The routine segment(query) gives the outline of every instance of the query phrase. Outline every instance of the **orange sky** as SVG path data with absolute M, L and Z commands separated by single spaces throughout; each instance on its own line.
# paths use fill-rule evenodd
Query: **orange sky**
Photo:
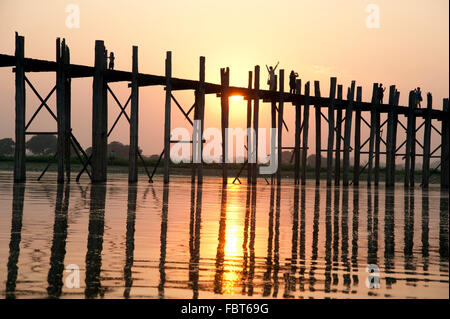
M 173 55 L 173 76 L 194 79 L 198 79 L 198 60 L 200 55 L 206 56 L 206 81 L 220 83 L 220 67 L 230 67 L 231 85 L 247 86 L 247 73 L 258 63 L 262 68 L 261 87 L 266 87 L 265 64 L 275 64 L 278 60 L 287 73 L 292 69 L 298 72 L 303 82 L 320 80 L 322 95 L 328 95 L 330 76 L 336 76 L 339 84 L 344 84 L 344 93 L 352 80 L 363 87 L 363 100 L 370 100 L 372 82 L 382 82 L 386 87 L 394 83 L 400 91 L 400 103 L 405 106 L 409 90 L 420 85 L 423 92 L 433 92 L 434 108 L 442 108 L 442 98 L 449 96 L 449 4 L 447 0 L 422 1 L 283 1 L 167 1 L 42 1 L 2 0 L 0 4 L 0 53 L 14 54 L 14 30 L 25 36 L 25 56 L 51 60 L 55 60 L 55 37 L 65 37 L 71 51 L 71 62 L 79 64 L 93 65 L 95 39 L 104 40 L 107 49 L 116 55 L 116 69 L 131 70 L 131 45 L 139 45 L 139 68 L 141 72 L 164 75 L 165 51 L 171 50 Z M 161 87 L 140 89 L 140 146 L 147 155 L 161 152 L 163 143 L 163 117 L 164 95 Z M 74 133 L 85 148 L 91 145 L 92 79 L 75 79 L 72 88 L 72 124 Z M 0 123 L 0 138 L 14 136 L 14 78 L 10 69 L 0 69 L 0 104 L 2 108 Z M 206 98 L 206 126 L 220 126 L 219 100 L 211 95 Z M 55 74 L 34 74 L 29 77 L 44 97 L 54 85 Z M 80 29 L 68 29 L 65 24 L 67 14 L 64 9 L 69 3 L 78 4 L 80 9 Z M 380 9 L 380 29 L 368 29 L 365 23 L 368 13 L 364 10 L 369 3 L 377 3 Z M 231 102 L 231 126 L 245 126 L 245 101 Z M 128 144 L 129 130 L 124 117 L 109 138 Z M 56 124 L 43 112 L 29 130 L 56 130 Z M 284 137 L 284 146 L 293 145 L 293 108 L 286 104 L 285 118 L 291 130 Z M 176 98 L 188 109 L 193 103 L 193 92 L 176 92 Z M 129 90 L 125 84 L 113 84 L 113 88 L 121 101 L 128 99 Z M 27 98 L 27 119 L 39 104 L 29 91 Z M 174 107 L 172 127 L 187 126 L 180 113 Z M 260 126 L 269 126 L 269 105 L 263 104 Z M 119 110 L 110 97 L 109 121 L 111 126 Z M 323 122 L 322 144 L 326 143 L 327 126 Z M 310 149 L 314 149 L 314 134 L 310 134 Z M 439 142 L 439 135 L 433 135 L 433 146 Z M 48 104 L 54 109 L 55 97 Z M 309 129 L 314 130 L 313 115 Z M 369 135 L 365 127 L 363 137 Z

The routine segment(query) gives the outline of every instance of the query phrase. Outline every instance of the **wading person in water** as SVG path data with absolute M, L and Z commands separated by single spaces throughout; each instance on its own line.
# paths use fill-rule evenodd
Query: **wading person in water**
M 112 70 L 114 69 L 114 61 L 115 59 L 114 54 L 115 53 L 111 52 L 109 58 L 110 62 L 109 63 L 109 69 Z
M 269 89 L 272 90 L 274 89 L 276 84 L 275 81 L 275 71 L 279 63 L 278 61 L 275 67 L 270 66 L 269 68 L 266 64 L 266 67 L 269 74 L 269 76 L 267 84 L 269 85 Z
M 291 70 L 289 78 L 290 92 L 292 94 L 294 94 L 296 90 L 296 78 L 298 77 L 298 73 Z

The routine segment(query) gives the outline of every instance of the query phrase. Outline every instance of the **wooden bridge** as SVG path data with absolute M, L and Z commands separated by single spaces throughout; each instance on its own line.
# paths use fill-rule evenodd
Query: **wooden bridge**
M 202 133 L 205 114 L 205 94 L 216 94 L 221 100 L 221 125 L 223 137 L 229 124 L 229 96 L 242 95 L 247 101 L 247 127 L 255 129 L 255 136 L 247 141 L 247 152 L 258 149 L 259 102 L 271 103 L 271 126 L 277 129 L 278 163 L 281 163 L 282 149 L 293 149 L 295 169 L 295 183 L 305 184 L 308 148 L 309 115 L 310 107 L 314 107 L 315 125 L 315 182 L 320 185 L 321 154 L 326 153 L 326 184 L 341 185 L 341 152 L 343 161 L 342 182 L 344 186 L 359 184 L 361 173 L 367 169 L 367 183 L 377 185 L 380 180 L 380 156 L 384 155 L 386 159 L 385 182 L 388 187 L 395 185 L 396 157 L 404 158 L 405 164 L 404 186 L 414 186 L 416 166 L 415 161 L 416 156 L 423 157 L 421 187 L 428 187 L 431 174 L 440 168 L 440 182 L 442 188 L 449 188 L 449 119 L 448 98 L 444 99 L 441 109 L 432 109 L 432 95 L 427 93 L 426 108 L 415 108 L 414 93 L 409 91 L 409 106 L 399 106 L 399 94 L 394 85 L 389 86 L 388 104 L 380 104 L 377 94 L 378 83 L 373 84 L 372 98 L 370 102 L 362 102 L 362 88 L 353 81 L 347 91 L 347 98 L 343 99 L 343 88 L 332 76 L 329 97 L 321 97 L 320 82 L 314 80 L 314 95 L 309 81 L 305 84 L 303 95 L 301 80 L 297 80 L 295 94 L 284 92 L 284 70 L 280 70 L 276 81 L 278 85 L 272 90 L 260 90 L 260 66 L 249 72 L 248 88 L 230 86 L 229 68 L 221 69 L 221 84 L 205 83 L 205 57 L 200 57 L 199 80 L 189 80 L 172 77 L 171 52 L 167 52 L 165 63 L 165 76 L 138 73 L 138 47 L 132 46 L 132 71 L 108 70 L 107 65 L 107 52 L 103 41 L 95 41 L 95 63 L 94 67 L 70 64 L 70 52 L 65 40 L 56 39 L 56 61 L 50 61 L 26 58 L 24 52 L 24 38 L 16 33 L 15 55 L 0 54 L 0 67 L 12 67 L 15 74 L 15 137 L 14 182 L 26 181 L 25 156 L 25 135 L 54 134 L 58 137 L 57 147 L 58 183 L 70 182 L 70 151 L 72 146 L 83 167 L 77 177 L 77 181 L 83 173 L 87 174 L 93 183 L 105 182 L 107 178 L 107 140 L 122 114 L 127 118 L 130 128 L 129 183 L 137 182 L 138 160 L 142 162 L 151 182 L 158 165 L 163 159 L 165 184 L 169 182 L 170 168 L 170 144 L 177 141 L 170 140 L 172 101 L 192 126 L 191 112 L 194 120 L 200 120 Z M 138 99 L 140 87 L 160 85 L 165 87 L 164 148 L 151 174 L 138 149 Z M 92 141 L 92 154 L 88 156 L 71 131 L 71 78 L 93 78 Z M 43 98 L 25 75 L 30 72 L 56 72 L 56 86 Z M 285 103 L 291 103 L 295 108 L 295 145 L 291 147 L 282 147 L 284 121 L 283 114 Z M 38 113 L 45 108 L 57 122 L 57 132 L 32 132 L 26 131 Z M 109 86 L 109 82 L 128 82 L 131 93 L 125 105 L 121 104 Z M 42 103 L 26 123 L 26 85 L 34 92 Z M 195 104 L 186 111 L 174 97 L 173 92 L 179 90 L 194 90 Z M 122 111 L 112 126 L 108 129 L 108 91 Z M 239 179 L 239 174 L 246 168 L 248 182 L 256 185 L 258 177 L 258 164 L 245 162 L 235 181 Z M 328 143 L 324 150 L 321 144 L 321 120 L 328 122 Z M 201 183 L 203 179 L 203 164 L 193 164 L 192 178 Z M 432 151 L 430 145 L 432 129 L 441 136 L 441 144 Z M 370 127 L 370 137 L 361 143 L 361 124 Z M 57 114 L 52 111 L 47 102 L 56 91 Z M 397 143 L 397 133 L 399 125 L 406 133 L 406 140 Z M 191 140 L 193 151 L 203 151 L 200 137 L 198 142 Z M 429 163 L 431 158 L 440 158 L 440 165 L 432 171 Z M 223 182 L 227 184 L 228 176 L 227 164 L 222 164 Z M 422 126 L 424 136 L 422 145 L 415 137 Z M 281 164 L 275 174 L 277 184 L 281 184 Z M 365 166 L 361 166 L 361 154 L 368 154 L 368 160 Z M 387 126 L 387 139 L 383 140 L 381 133 L 382 126 Z M 353 173 L 350 177 L 350 155 L 353 151 Z M 399 116 L 406 117 L 406 126 L 399 120 Z M 387 113 L 387 119 L 381 123 L 382 113 Z M 327 108 L 328 116 L 323 115 L 322 108 Z M 435 126 L 436 122 L 441 122 L 441 130 Z M 130 103 L 130 116 L 125 110 Z M 423 152 L 415 152 L 418 144 Z M 355 131 L 351 133 L 353 117 Z M 222 143 L 222 150 L 225 155 L 225 143 Z M 417 119 L 424 121 L 417 127 Z M 405 153 L 398 152 L 405 145 Z M 365 114 L 369 115 L 369 120 L 364 119 Z M 440 148 L 440 156 L 435 155 Z M 368 150 L 363 150 L 368 143 Z

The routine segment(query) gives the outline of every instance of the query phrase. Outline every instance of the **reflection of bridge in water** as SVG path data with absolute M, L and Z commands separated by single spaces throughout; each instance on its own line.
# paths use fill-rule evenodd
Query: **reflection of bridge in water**
M 143 289 L 155 289 L 159 298 L 171 297 L 174 290 L 192 291 L 188 298 L 234 294 L 246 296 L 279 298 L 364 296 L 405 297 L 404 293 L 431 298 L 419 289 L 448 284 L 448 193 L 440 192 L 440 209 L 430 210 L 430 192 L 439 197 L 439 192 L 423 190 L 420 196 L 408 189 L 398 189 L 388 192 L 367 188 L 326 188 L 299 186 L 290 187 L 245 185 L 238 186 L 224 185 L 212 190 L 213 186 L 208 183 L 208 193 L 221 198 L 215 251 L 213 259 L 201 256 L 201 245 L 215 248 L 204 232 L 211 230 L 205 221 L 214 210 L 203 203 L 205 193 L 201 184 L 191 184 L 190 203 L 186 208 L 189 218 L 188 228 L 185 232 L 189 239 L 187 258 L 182 260 L 176 258 L 178 252 L 168 247 L 168 242 L 176 240 L 178 248 L 184 237 L 170 230 L 171 216 L 171 205 L 178 205 L 177 194 L 172 188 L 176 183 L 164 186 L 158 183 L 160 187 L 153 196 L 162 196 L 162 201 L 156 198 L 141 200 L 158 203 L 160 228 L 145 230 L 159 234 L 159 259 L 153 266 L 142 267 L 142 260 L 135 264 L 136 238 L 136 218 L 146 211 L 135 204 L 140 194 L 136 185 L 128 185 L 128 199 L 124 231 L 125 247 L 121 281 L 117 278 L 109 279 L 103 274 L 105 261 L 117 257 L 117 249 L 104 251 L 105 217 L 110 213 L 106 198 L 112 186 L 100 184 L 91 184 L 85 269 L 84 297 L 89 298 L 105 296 L 119 289 L 124 298 L 143 295 Z M 56 201 L 47 280 L 41 286 L 47 286 L 48 296 L 54 298 L 64 297 L 72 292 L 62 284 L 68 235 L 71 225 L 68 216 L 70 210 L 69 197 L 74 197 L 74 186 L 60 184 L 56 186 Z M 30 236 L 22 230 L 25 184 L 14 184 L 13 190 L 12 221 L 5 295 L 11 298 L 26 293 L 16 289 L 16 283 L 20 281 L 18 269 L 22 236 Z M 365 285 L 367 274 L 365 268 L 370 263 L 380 267 L 381 288 L 369 290 Z M 142 284 L 145 271 L 159 272 L 159 283 L 155 286 Z M 259 196 L 265 197 L 268 201 L 260 201 Z M 267 251 L 261 250 L 261 246 L 267 247 Z M 262 216 L 267 222 L 261 222 Z
M 58 147 L 53 159 L 58 158 L 58 182 L 70 181 L 70 152 L 71 146 L 83 166 L 77 177 L 77 181 L 85 172 L 94 183 L 107 181 L 107 140 L 123 113 L 130 125 L 129 182 L 137 182 L 138 162 L 139 158 L 151 182 L 158 165 L 164 157 L 164 181 L 169 182 L 170 164 L 170 144 L 176 142 L 170 138 L 172 100 L 190 124 L 194 123 L 190 116 L 193 111 L 193 120 L 200 120 L 202 132 L 205 115 L 205 94 L 215 94 L 221 98 L 221 128 L 223 137 L 229 125 L 229 96 L 242 95 L 247 101 L 247 127 L 255 129 L 255 136 L 247 140 L 247 158 L 251 158 L 258 148 L 259 101 L 271 103 L 271 126 L 277 129 L 277 143 L 271 139 L 272 146 L 278 145 L 277 159 L 280 164 L 282 149 L 293 150 L 296 183 L 306 184 L 306 162 L 308 150 L 309 108 L 314 105 L 315 115 L 315 183 L 320 184 L 321 172 L 321 154 L 327 153 L 326 178 L 329 187 L 334 177 L 335 186 L 341 183 L 346 186 L 352 183 L 358 185 L 362 172 L 367 169 L 367 183 L 378 185 L 380 178 L 380 157 L 384 154 L 386 161 L 385 178 L 387 186 L 394 186 L 396 179 L 396 157 L 405 158 L 404 186 L 415 186 L 416 156 L 422 157 L 422 187 L 428 187 L 430 176 L 440 169 L 440 183 L 443 188 L 449 188 L 449 120 L 448 99 L 443 100 L 442 110 L 433 109 L 431 92 L 427 94 L 427 106 L 422 109 L 415 108 L 414 93 L 410 91 L 408 106 L 399 106 L 399 94 L 394 84 L 389 87 L 388 104 L 380 104 L 377 94 L 378 83 L 374 83 L 371 102 L 362 102 L 362 87 L 351 82 L 345 99 L 342 85 L 338 85 L 335 77 L 331 77 L 329 97 L 321 97 L 319 81 L 314 81 L 314 97 L 310 92 L 310 83 L 306 82 L 303 95 L 301 81 L 297 79 L 295 95 L 284 92 L 284 70 L 279 70 L 278 87 L 268 90 L 260 90 L 260 67 L 255 65 L 254 72 L 249 72 L 248 88 L 230 86 L 230 74 L 228 68 L 221 69 L 221 84 L 205 83 L 205 57 L 200 57 L 199 81 L 176 78 L 172 77 L 171 52 L 167 52 L 165 63 L 165 76 L 138 73 L 138 48 L 133 46 L 132 72 L 107 69 L 107 53 L 103 41 L 95 41 L 95 67 L 70 64 L 69 48 L 64 40 L 57 39 L 57 56 L 55 62 L 28 58 L 24 57 L 24 38 L 16 35 L 15 55 L 0 54 L 0 67 L 15 67 L 16 123 L 14 180 L 20 182 L 26 180 L 25 159 L 25 135 L 52 134 L 58 136 Z M 138 128 L 139 88 L 157 85 L 165 87 L 165 101 L 164 148 L 155 167 L 151 173 L 138 149 Z M 88 156 L 77 140 L 71 129 L 71 78 L 92 78 L 93 82 L 92 134 L 92 154 Z M 56 72 L 56 84 L 44 99 L 25 75 L 30 72 Z M 293 147 L 283 146 L 282 139 L 283 127 L 288 128 L 283 118 L 284 103 L 291 103 L 295 108 L 295 143 Z M 27 129 L 40 111 L 45 108 L 57 122 L 57 132 L 32 132 Z M 25 91 L 27 84 L 42 103 L 26 123 L 25 115 L 26 105 Z M 110 82 L 128 82 L 132 93 L 123 106 L 109 86 Z M 181 90 L 194 90 L 194 104 L 186 111 L 175 98 L 174 92 Z M 108 91 L 120 109 L 120 114 L 108 130 Z M 237 179 L 246 166 L 248 182 L 256 185 L 258 173 L 258 164 L 245 163 Z M 194 127 L 194 137 L 191 142 L 193 154 L 202 153 L 202 140 Z M 323 118 L 328 124 L 328 140 L 326 149 L 321 149 L 321 122 Z M 197 175 L 201 183 L 203 176 L 203 163 L 193 164 L 192 178 Z M 370 129 L 370 135 L 365 141 L 361 142 L 361 122 Z M 55 91 L 57 101 L 56 114 L 52 111 L 47 102 Z M 440 135 L 441 144 L 431 150 L 432 133 Z M 228 166 L 222 164 L 223 184 L 228 182 Z M 430 161 L 433 157 L 441 160 L 439 166 L 430 171 Z M 403 142 L 397 144 L 397 138 L 403 137 L 398 131 L 398 126 L 404 129 L 406 137 Z M 415 137 L 423 126 L 423 140 L 421 144 Z M 368 157 L 367 163 L 362 166 L 360 157 L 366 153 Z M 277 185 L 281 184 L 281 168 L 278 164 Z M 385 125 L 388 131 L 385 141 L 380 133 Z M 351 151 L 354 157 L 353 170 L 350 166 Z M 423 123 L 416 127 L 416 119 L 423 119 Z M 407 123 L 399 122 L 399 116 L 404 116 Z M 127 104 L 131 104 L 130 116 L 126 111 Z M 435 126 L 436 122 L 441 122 L 441 131 Z M 364 114 L 370 114 L 370 121 L 364 118 Z M 225 143 L 222 143 L 222 154 L 225 154 Z M 417 144 L 423 152 L 415 151 Z M 341 152 L 342 156 L 342 178 L 341 173 Z M 324 108 L 328 113 L 327 117 L 323 112 Z

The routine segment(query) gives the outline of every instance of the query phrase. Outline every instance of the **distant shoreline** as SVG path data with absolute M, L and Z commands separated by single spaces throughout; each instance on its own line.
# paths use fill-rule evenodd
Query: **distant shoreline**
M 26 164 L 26 171 L 43 171 L 51 158 L 51 156 L 33 156 L 27 157 Z M 128 174 L 128 161 L 124 159 L 116 159 L 114 165 L 108 164 L 108 174 Z M 188 163 L 172 164 L 170 170 L 172 175 L 191 176 L 192 172 L 192 164 Z M 218 164 L 213 164 L 204 164 L 203 167 L 204 176 L 211 176 L 222 177 L 222 167 Z M 294 179 L 294 164 L 290 164 L 282 163 L 282 179 Z M 13 159 L 8 157 L 2 157 L 0 160 L 0 170 L 5 171 L 13 171 L 14 167 Z M 243 164 L 234 163 L 228 165 L 228 178 L 234 179 L 237 175 Z M 82 166 L 75 157 L 71 164 L 72 174 L 76 174 L 81 170 Z M 308 166 L 306 170 L 306 178 L 310 180 L 315 180 L 315 168 Z M 430 178 L 430 184 L 439 184 L 440 171 L 436 171 Z M 404 170 L 396 170 L 396 183 L 403 182 L 404 178 Z M 157 161 L 146 160 L 146 164 L 148 169 L 151 174 Z M 415 170 L 415 180 L 419 185 L 421 181 L 421 170 Z M 57 168 L 56 160 L 50 164 L 48 172 L 56 172 Z M 147 175 L 144 168 L 139 162 L 138 173 L 141 177 Z M 163 167 L 161 162 L 154 176 L 159 176 L 163 175 Z M 380 170 L 380 182 L 384 182 L 385 169 L 383 166 Z M 322 167 L 320 176 L 322 181 L 326 179 L 326 168 Z M 364 183 L 367 179 L 367 169 L 360 176 L 360 181 Z M 245 168 L 239 177 L 240 179 L 247 178 L 247 168 Z M 353 180 L 353 167 L 350 167 L 350 180 Z M 342 179 L 342 169 L 341 167 L 341 181 Z M 262 178 L 265 176 L 261 175 L 258 177 Z M 85 173 L 82 176 L 87 177 Z

